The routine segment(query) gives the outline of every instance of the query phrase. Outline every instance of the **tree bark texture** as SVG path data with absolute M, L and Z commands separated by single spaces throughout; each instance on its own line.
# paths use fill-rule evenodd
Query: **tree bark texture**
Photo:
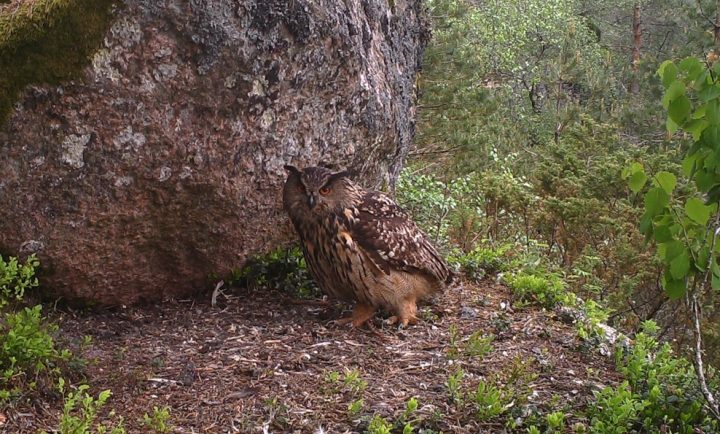
M 0 250 L 6 254 L 37 254 L 43 265 L 43 283 L 56 294 L 104 305 L 115 305 L 180 296 L 208 287 L 208 275 L 241 266 L 247 257 L 280 246 L 293 237 L 280 203 L 285 163 L 303 166 L 325 162 L 353 169 L 367 187 L 393 187 L 412 139 L 415 125 L 415 77 L 429 33 L 421 12 L 420 0 L 316 0 L 126 0 L 119 4 L 101 49 L 95 52 L 81 79 L 58 86 L 31 86 L 0 130 Z

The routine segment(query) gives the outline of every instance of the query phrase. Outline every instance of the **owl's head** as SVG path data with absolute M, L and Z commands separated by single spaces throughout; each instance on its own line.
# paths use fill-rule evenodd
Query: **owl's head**
M 340 210 L 351 205 L 356 196 L 357 188 L 351 180 L 349 171 L 334 172 L 324 167 L 307 167 L 302 169 L 289 165 L 283 166 L 289 174 L 283 190 L 283 199 L 284 207 L 291 216 L 301 213 L 305 215 L 314 214 L 319 215 Z

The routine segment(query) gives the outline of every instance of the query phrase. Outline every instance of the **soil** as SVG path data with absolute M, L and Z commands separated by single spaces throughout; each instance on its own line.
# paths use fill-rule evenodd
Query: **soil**
M 342 433 L 365 432 L 374 414 L 394 423 L 401 420 L 408 400 L 415 396 L 419 407 L 410 417 L 417 432 L 467 433 L 516 431 L 525 432 L 529 423 L 543 424 L 537 415 L 559 410 L 566 414 L 566 426 L 587 421 L 580 418 L 595 390 L 619 381 L 612 359 L 577 339 L 575 327 L 561 322 L 555 313 L 534 307 L 511 308 L 512 297 L 508 288 L 492 282 L 466 283 L 447 291 L 421 308 L 421 322 L 405 330 L 383 324 L 381 315 L 375 320 L 376 331 L 352 329 L 329 322 L 347 313 L 337 306 L 324 306 L 321 300 L 299 300 L 282 291 L 232 288 L 219 296 L 217 306 L 211 306 L 210 298 L 168 301 L 160 305 L 101 312 L 54 311 L 50 318 L 59 323 L 59 340 L 76 349 L 86 362 L 82 372 L 94 395 L 107 388 L 113 393 L 106 407 L 123 416 L 127 433 L 152 432 L 141 420 L 156 407 L 169 407 L 172 433 Z M 27 405 L 17 404 L 0 412 L 0 430 L 8 433 L 53 431 L 63 407 L 60 396 L 44 396 Z M 481 422 L 471 395 L 481 380 L 506 389 L 505 413 L 497 418 Z M 453 402 L 447 388 L 448 377 L 462 368 L 462 389 L 465 395 L 461 403 Z M 473 354 L 473 333 L 495 336 L 488 354 Z M 85 335 L 92 337 L 92 343 L 77 350 Z M 349 411 L 349 405 L 362 399 L 358 412 Z M 506 428 L 508 419 L 520 424 L 515 428 Z

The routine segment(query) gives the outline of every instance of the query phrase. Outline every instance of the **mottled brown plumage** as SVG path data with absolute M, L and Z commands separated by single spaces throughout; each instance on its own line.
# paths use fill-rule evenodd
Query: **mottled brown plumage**
M 392 313 L 391 322 L 398 322 L 403 326 L 416 322 L 416 301 L 444 288 L 451 278 L 451 273 L 443 259 L 408 214 L 383 193 L 365 190 L 350 179 L 347 172 L 334 172 L 322 167 L 309 167 L 301 170 L 287 165 L 288 174 L 283 193 L 283 204 L 299 236 L 305 258 L 315 279 L 323 291 L 333 298 L 357 302 L 352 317 L 338 322 L 350 322 L 359 327 L 372 317 L 378 308 L 383 308 Z

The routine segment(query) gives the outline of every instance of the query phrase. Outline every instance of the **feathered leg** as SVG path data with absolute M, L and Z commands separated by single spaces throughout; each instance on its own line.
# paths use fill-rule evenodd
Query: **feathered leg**
M 339 319 L 333 322 L 338 325 L 343 325 L 351 323 L 353 327 L 359 328 L 366 324 L 374 315 L 377 309 L 369 305 L 358 302 L 355 306 L 352 313 L 350 317 Z

